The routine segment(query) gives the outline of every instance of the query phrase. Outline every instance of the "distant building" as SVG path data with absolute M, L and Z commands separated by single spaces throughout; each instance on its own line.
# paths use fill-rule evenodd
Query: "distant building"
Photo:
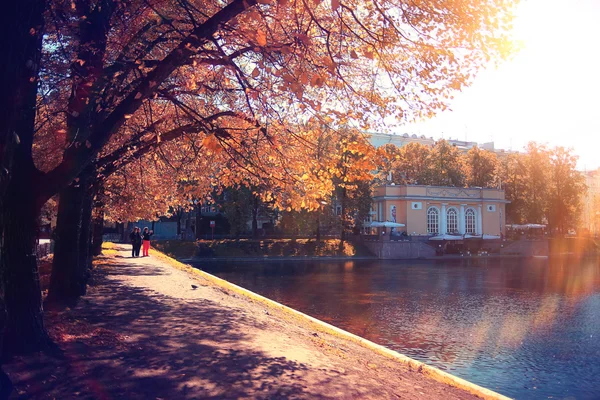
M 372 145 L 377 148 L 383 146 L 387 144 L 392 144 L 398 147 L 401 147 L 409 143 L 419 143 L 423 145 L 433 146 L 436 143 L 432 136 L 428 138 L 423 135 L 418 135 L 414 134 L 410 135 L 408 133 L 402 134 L 387 134 L 383 133 L 365 132 L 369 136 L 369 140 Z
M 434 146 L 437 140 L 432 137 L 427 137 L 423 135 L 410 134 L 406 133 L 402 134 L 389 134 L 383 133 L 367 132 L 370 142 L 374 147 L 378 148 L 387 144 L 392 144 L 400 148 L 410 143 L 419 143 L 428 146 Z M 478 144 L 477 142 L 467 141 L 463 141 L 456 139 L 446 139 L 450 145 L 453 145 L 463 152 L 467 152 L 472 148 L 477 146 L 481 149 L 493 152 L 500 156 L 517 152 L 495 148 L 494 142 L 489 142 Z
M 504 190 L 482 188 L 465 188 L 413 185 L 383 185 L 375 188 L 371 215 L 371 221 L 404 223 L 405 227 L 397 228 L 398 231 L 404 231 L 409 235 L 442 235 L 446 234 L 471 235 L 489 235 L 498 236 L 505 233 L 505 206 L 508 202 L 505 198 Z

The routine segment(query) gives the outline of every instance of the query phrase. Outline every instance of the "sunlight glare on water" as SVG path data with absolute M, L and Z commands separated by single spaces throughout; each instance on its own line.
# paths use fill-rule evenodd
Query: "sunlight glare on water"
M 396 262 L 392 261 L 247 263 L 202 265 L 202 269 L 306 313 L 407 355 L 508 396 L 520 399 L 557 398 L 600 399 L 600 265 L 596 259 L 562 259 L 486 259 L 451 262 Z

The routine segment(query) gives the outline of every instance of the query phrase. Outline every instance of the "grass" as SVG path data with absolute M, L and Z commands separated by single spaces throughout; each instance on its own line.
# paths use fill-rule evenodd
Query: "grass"
M 106 256 L 113 256 L 117 254 L 116 246 L 114 243 L 110 242 L 103 242 L 102 245 L 102 254 Z
M 152 242 L 152 246 L 164 253 L 172 257 L 182 259 L 188 259 L 193 257 L 196 255 L 198 248 L 196 242 L 189 241 L 173 240 L 167 240 L 163 241 L 156 241 Z

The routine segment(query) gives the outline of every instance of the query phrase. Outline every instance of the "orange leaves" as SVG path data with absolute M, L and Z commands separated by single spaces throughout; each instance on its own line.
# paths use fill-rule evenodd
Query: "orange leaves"
M 322 86 L 325 81 L 325 79 L 320 75 L 318 74 L 316 74 L 312 76 L 310 82 L 313 87 L 317 87 Z
M 367 0 L 355 2 L 312 0 L 292 3 L 288 0 L 257 0 L 258 5 L 244 4 L 239 14 L 231 18 L 220 12 L 230 2 L 198 1 L 194 2 L 200 11 L 182 8 L 178 2 L 154 2 L 155 9 L 146 13 L 130 12 L 128 2 L 123 5 L 127 23 L 111 19 L 101 75 L 107 77 L 107 86 L 98 87 L 97 93 L 114 93 L 111 105 L 91 100 L 90 108 L 101 115 L 119 107 L 121 99 L 134 97 L 141 105 L 138 110 L 128 108 L 125 125 L 102 152 L 107 154 L 135 137 L 138 143 L 150 143 L 154 137 L 160 148 L 160 157 L 148 156 L 146 162 L 179 182 L 197 182 L 199 193 L 216 182 L 228 185 L 267 183 L 280 205 L 310 209 L 317 206 L 319 197 L 330 195 L 334 189 L 333 180 L 349 189 L 367 176 L 372 167 L 373 151 L 355 131 L 342 129 L 343 125 L 370 128 L 380 116 L 388 117 L 391 110 L 402 110 L 395 115 L 408 119 L 417 115 L 430 115 L 444 108 L 445 100 L 471 80 L 470 75 L 490 55 L 494 60 L 502 56 L 503 27 L 510 21 L 504 15 L 509 2 L 472 1 L 467 8 L 461 1 L 440 1 L 433 7 L 427 0 L 414 0 L 409 12 L 403 13 L 393 0 Z M 229 118 L 206 121 L 206 130 L 231 132 L 232 137 L 196 134 L 172 147 L 161 133 L 185 123 L 186 116 L 199 121 L 221 112 L 239 113 L 239 119 Z M 158 191 L 157 209 L 164 209 L 168 201 L 184 201 L 194 191 L 188 186 L 179 189 L 157 174 L 148 182 L 148 191 Z M 215 35 L 206 41 L 190 30 L 217 15 L 224 16 Z M 50 135 L 43 139 L 56 142 L 43 148 L 65 149 L 65 135 L 54 134 L 67 123 L 61 120 L 49 128 Z M 166 78 L 148 74 L 165 60 L 180 59 Z M 341 131 L 326 131 L 320 126 L 300 126 L 310 115 L 319 123 Z M 75 53 L 62 63 L 87 68 Z M 49 120 L 48 115 L 61 115 L 59 107 L 40 113 L 40 120 Z M 208 158 L 227 174 L 221 174 L 203 164 L 202 158 Z M 158 117 L 167 121 L 155 130 L 145 131 Z M 269 125 L 268 134 L 257 134 L 256 124 Z M 118 60 L 134 60 L 130 71 Z M 64 32 L 63 37 L 78 37 L 77 32 Z M 165 156 L 175 167 L 176 173 L 166 165 Z M 68 76 L 62 71 L 51 71 L 53 76 Z M 191 38 L 189 42 L 180 42 L 179 36 Z M 167 33 L 173 28 L 180 30 L 177 34 Z
M 302 33 L 298 33 L 293 36 L 303 44 L 307 46 L 310 45 L 310 37 L 306 34 Z
M 295 82 L 295 77 L 290 74 L 286 74 L 288 73 L 284 74 L 283 73 L 282 79 L 287 83 L 291 83 Z
M 265 46 L 267 45 L 267 38 L 266 34 L 263 30 L 259 30 L 256 34 L 256 40 L 259 45 L 264 47 Z
M 304 85 L 308 84 L 309 80 L 308 74 L 304 72 L 300 74 L 299 78 L 299 82 Z
M 214 134 L 209 134 L 203 139 L 202 144 L 205 147 L 209 150 L 216 152 L 221 152 L 222 148 L 219 143 L 219 141 Z

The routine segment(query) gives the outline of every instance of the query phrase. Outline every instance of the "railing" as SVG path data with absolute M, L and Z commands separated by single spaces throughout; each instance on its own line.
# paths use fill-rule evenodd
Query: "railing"
M 397 236 L 391 236 L 390 239 L 392 241 L 412 241 L 412 236 L 405 236 L 399 235 Z
M 118 233 L 107 233 L 103 234 L 103 241 L 108 242 L 120 243 L 122 240 L 122 234 Z
M 373 235 L 362 235 L 363 240 L 368 241 L 376 241 L 380 240 L 380 235 L 376 235 L 377 234 Z
M 53 252 L 53 242 L 52 242 L 48 239 L 40 239 L 39 243 L 38 243 L 36 251 L 37 255 L 38 258 L 42 258 L 45 257 Z
M 229 234 L 215 234 L 214 237 L 214 240 L 227 239 L 233 240 L 238 239 L 271 240 L 289 239 L 304 240 L 315 240 L 317 235 L 301 235 L 295 236 L 287 234 L 286 235 L 280 234 L 265 235 L 261 235 L 254 237 L 250 234 L 244 234 L 237 236 Z M 338 234 L 321 234 L 320 237 L 322 240 L 327 239 L 339 239 L 340 235 Z M 213 239 L 213 236 L 209 233 L 207 234 L 202 234 L 200 239 L 205 240 L 209 240 Z

